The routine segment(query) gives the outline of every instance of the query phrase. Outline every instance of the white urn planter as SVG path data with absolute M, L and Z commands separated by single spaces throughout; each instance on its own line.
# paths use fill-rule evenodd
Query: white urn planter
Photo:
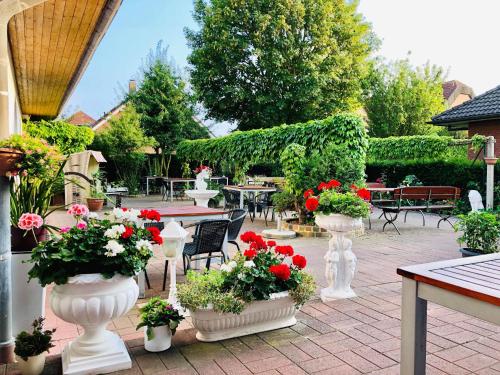
M 297 323 L 295 316 L 297 309 L 293 300 L 286 292 L 272 294 L 270 300 L 252 302 L 246 305 L 245 309 L 239 314 L 215 312 L 212 308 L 198 309 L 194 311 L 190 311 L 193 326 L 197 329 L 196 338 L 201 341 L 206 342 L 210 342 L 232 338 L 291 326 Z
M 22 358 L 16 355 L 17 364 L 20 371 L 22 375 L 39 375 L 43 372 L 45 364 L 47 351 L 34 356 L 28 357 L 26 361 Z
M 220 191 L 216 190 L 185 190 L 185 194 L 196 201 L 196 205 L 200 207 L 208 207 L 209 201 L 212 198 L 218 195 Z
M 149 328 L 152 330 L 153 336 L 151 339 L 148 339 L 147 332 L 148 327 L 144 327 L 144 341 L 145 349 L 150 352 L 159 352 L 167 350 L 171 347 L 172 333 L 169 327 L 165 325 L 166 326 L 153 327 Z
M 315 216 L 315 221 L 318 226 L 327 230 L 332 236 L 329 242 L 329 248 L 324 257 L 325 261 L 325 276 L 327 280 L 327 287 L 322 289 L 320 295 L 323 302 L 347 298 L 351 298 L 356 296 L 351 287 L 351 283 L 354 277 L 357 263 L 357 259 L 352 250 L 352 241 L 345 236 L 354 230 L 362 228 L 362 218 L 354 218 L 339 214 L 323 215 L 319 214 Z
M 139 291 L 136 283 L 133 278 L 117 275 L 109 279 L 105 279 L 99 274 L 84 274 L 69 278 L 67 284 L 54 286 L 50 298 L 51 308 L 56 315 L 67 322 L 77 324 L 84 328 L 84 334 L 78 337 L 64 347 L 62 354 L 63 375 L 100 374 L 131 368 L 131 360 L 123 341 L 118 335 L 107 330 L 106 326 L 110 321 L 126 314 L 136 303 Z

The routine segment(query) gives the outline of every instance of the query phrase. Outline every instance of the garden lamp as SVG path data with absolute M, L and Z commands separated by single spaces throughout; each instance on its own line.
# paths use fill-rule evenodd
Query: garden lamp
M 177 300 L 176 279 L 176 263 L 182 254 L 184 246 L 188 233 L 185 229 L 172 219 L 171 219 L 160 233 L 163 240 L 162 248 L 163 252 L 170 264 L 170 285 L 168 302 L 172 304 L 175 308 L 179 309 L 180 307 Z

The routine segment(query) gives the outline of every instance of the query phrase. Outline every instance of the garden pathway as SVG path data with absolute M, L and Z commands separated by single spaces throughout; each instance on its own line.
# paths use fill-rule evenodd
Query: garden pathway
M 298 316 L 299 323 L 292 327 L 214 343 L 197 343 L 194 330 L 188 321 L 183 322 L 173 341 L 174 345 L 170 350 L 157 354 L 146 352 L 143 347 L 142 332 L 136 332 L 137 309 L 133 309 L 127 316 L 113 322 L 111 328 L 125 339 L 133 360 L 133 368 L 116 374 L 238 374 L 292 375 L 297 374 L 399 374 L 401 280 L 395 270 L 399 266 L 454 258 L 458 257 L 455 233 L 446 223 L 442 229 L 436 229 L 436 217 L 427 217 L 427 227 L 422 227 L 418 215 L 409 216 L 409 223 L 400 225 L 401 237 L 392 228 L 383 234 L 380 220 L 373 219 L 373 230 L 353 240 L 353 249 L 358 257 L 358 271 L 352 286 L 359 297 L 323 304 L 317 297 L 304 306 Z M 476 374 L 485 375 L 500 374 L 500 328 L 471 317 L 431 304 L 429 308 L 428 331 L 428 374 Z M 307 268 L 314 276 L 320 286 L 324 286 L 323 267 L 323 255 L 327 246 L 327 239 L 299 239 L 289 241 L 297 252 L 306 256 L 309 263 Z M 59 374 L 61 370 L 59 352 L 66 342 L 78 335 L 79 327 L 64 323 L 48 311 L 48 324 L 57 327 L 56 344 L 44 374 Z M 148 296 L 158 295 L 167 296 L 161 289 L 163 258 L 159 253 L 147 268 L 154 289 L 146 291 Z M 157 197 L 125 201 L 129 207 L 158 206 L 166 203 L 154 201 Z M 248 220 L 243 229 L 261 231 L 265 225 L 260 219 L 253 223 Z M 16 365 L 0 366 L 0 375 L 16 374 Z M 59 212 L 52 220 L 65 220 Z

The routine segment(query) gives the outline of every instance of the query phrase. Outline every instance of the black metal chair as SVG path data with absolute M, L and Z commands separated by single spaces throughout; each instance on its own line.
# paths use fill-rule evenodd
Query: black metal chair
M 164 223 L 162 222 L 154 222 L 150 223 L 144 223 L 144 228 L 151 227 L 155 227 L 159 229 L 161 231 L 164 227 Z M 163 282 L 162 286 L 162 290 L 165 291 L 167 274 L 168 268 L 168 260 L 165 260 L 164 269 Z M 146 282 L 148 289 L 151 289 L 149 278 L 147 273 L 146 268 L 144 270 Z
M 187 243 L 185 244 L 183 252 L 183 261 L 184 275 L 191 267 L 190 265 L 193 260 L 198 260 L 207 259 L 206 268 L 209 269 L 212 258 L 221 258 L 222 262 L 226 261 L 226 257 L 223 251 L 223 247 L 230 220 L 226 219 L 219 219 L 215 220 L 204 220 L 186 227 L 196 226 L 195 232 L 193 236 L 193 242 Z
M 222 190 L 224 197 L 224 210 L 229 209 L 227 208 L 232 209 L 239 208 L 240 204 L 240 201 L 239 194 L 232 191 L 226 189 L 222 189 Z
M 228 243 L 234 244 L 237 248 L 238 252 L 240 252 L 239 246 L 237 242 L 238 237 L 246 216 L 248 212 L 244 209 L 235 209 L 228 212 L 228 217 L 230 221 L 228 228 Z

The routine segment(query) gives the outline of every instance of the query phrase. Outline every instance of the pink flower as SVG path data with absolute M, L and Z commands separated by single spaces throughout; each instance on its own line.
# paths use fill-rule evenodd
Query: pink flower
M 18 223 L 18 227 L 23 230 L 31 230 L 36 228 L 40 228 L 43 224 L 43 220 L 42 217 L 36 214 L 30 213 L 24 213 L 19 219 Z
M 59 233 L 62 233 L 60 234 L 68 232 L 71 228 L 66 226 L 67 227 L 62 227 L 59 229 Z
M 75 226 L 79 229 L 82 230 L 86 228 L 87 228 L 87 223 L 83 221 L 81 222 L 80 222 Z
M 69 214 L 78 217 L 84 216 L 88 215 L 89 212 L 88 207 L 82 204 L 75 204 L 71 206 L 67 212 Z

